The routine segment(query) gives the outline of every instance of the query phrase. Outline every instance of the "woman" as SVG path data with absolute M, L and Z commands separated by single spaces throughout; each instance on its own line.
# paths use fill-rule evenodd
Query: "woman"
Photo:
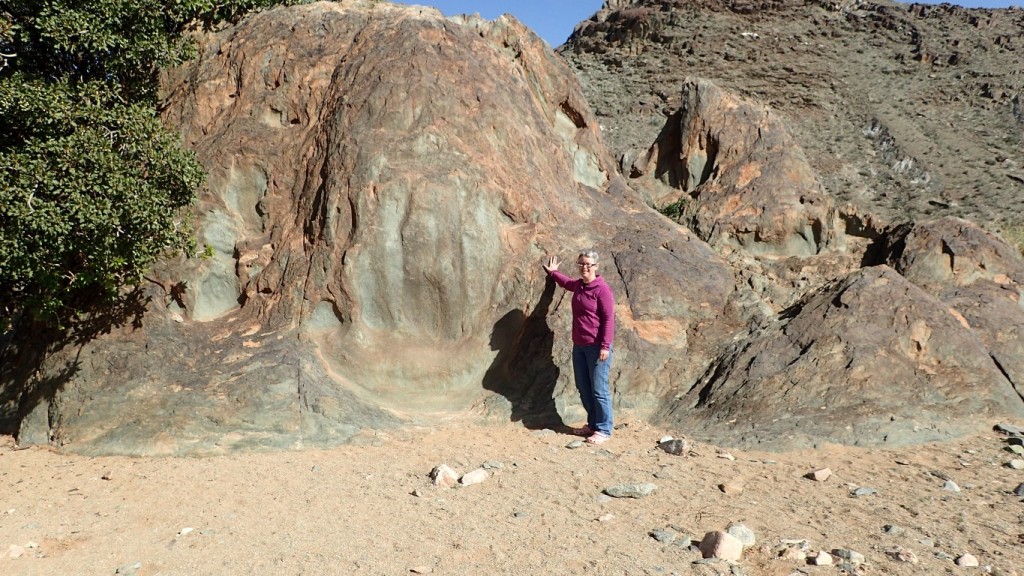
M 598 253 L 591 249 L 580 251 L 576 261 L 580 278 L 574 279 L 558 271 L 559 261 L 557 257 L 548 257 L 543 267 L 551 278 L 564 289 L 573 293 L 571 308 L 573 317 L 572 328 L 573 351 L 572 356 L 575 381 L 583 405 L 587 413 L 587 425 L 574 430 L 575 434 L 587 437 L 587 442 L 600 445 L 611 438 L 613 423 L 609 376 L 614 335 L 614 296 L 610 287 L 598 273 Z

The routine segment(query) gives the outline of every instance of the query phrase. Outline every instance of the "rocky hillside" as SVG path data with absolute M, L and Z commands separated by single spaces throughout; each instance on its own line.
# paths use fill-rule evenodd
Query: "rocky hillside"
M 951 215 L 968 218 L 1015 240 L 1021 236 L 1024 208 L 1024 9 L 966 9 L 950 5 L 909 5 L 879 0 L 610 0 L 590 19 L 581 23 L 559 51 L 572 65 L 603 128 L 604 138 L 629 173 L 629 163 L 655 141 L 670 115 L 679 110 L 682 84 L 687 76 L 709 80 L 729 91 L 765 105 L 780 116 L 832 197 L 890 222 L 913 218 Z

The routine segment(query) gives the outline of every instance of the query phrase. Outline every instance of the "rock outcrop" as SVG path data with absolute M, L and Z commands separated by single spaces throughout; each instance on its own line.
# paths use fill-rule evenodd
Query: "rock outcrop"
M 1024 417 L 1022 400 L 993 360 L 981 339 L 947 306 L 884 265 L 865 268 L 833 286 L 825 288 L 783 314 L 780 320 L 737 343 L 696 385 L 674 403 L 668 403 L 661 417 L 685 427 L 699 437 L 770 449 L 786 449 L 828 441 L 859 445 L 900 445 L 946 438 L 978 430 L 979 422 L 987 422 L 1009 413 L 1018 418 Z
M 19 443 L 51 443 L 85 454 L 207 454 L 242 449 L 280 449 L 361 441 L 365 431 L 438 422 L 457 415 L 547 427 L 583 419 L 572 381 L 569 298 L 539 268 L 543 256 L 556 253 L 569 263 L 581 248 L 596 247 L 603 276 L 617 294 L 613 387 L 616 410 L 683 428 L 687 435 L 717 442 L 783 449 L 826 441 L 865 445 L 899 444 L 945 438 L 991 425 L 992 418 L 1024 418 L 1021 289 L 1024 263 L 1007 243 L 965 221 L 951 219 L 891 225 L 862 208 L 837 204 L 820 182 L 819 164 L 803 155 L 805 143 L 769 105 L 699 78 L 688 81 L 650 139 L 618 159 L 628 183 L 603 143 L 600 125 L 566 63 L 512 18 L 445 17 L 431 9 L 352 0 L 270 9 L 222 30 L 197 36 L 198 58 L 166 73 L 164 120 L 178 129 L 211 175 L 195 213 L 200 242 L 209 246 L 209 258 L 165 263 L 148 277 L 146 305 L 132 323 L 106 325 L 95 338 L 50 348 L 39 364 L 0 365 L 0 401 L 17 401 Z M 652 15 L 609 1 L 602 23 L 658 43 L 661 31 L 642 27 Z M 684 199 L 678 223 L 648 206 Z
M 180 130 L 211 176 L 197 211 L 199 239 L 213 249 L 206 260 L 170 264 L 153 274 L 160 284 L 184 287 L 176 300 L 153 287 L 151 305 L 139 324 L 50 356 L 40 372 L 66 375 L 53 392 L 24 407 L 19 438 L 54 442 L 82 453 L 207 453 L 239 448 L 320 445 L 352 440 L 360 429 L 388 427 L 472 409 L 538 426 L 580 417 L 571 380 L 568 300 L 547 281 L 539 265 L 544 254 L 559 254 L 569 263 L 579 249 L 594 246 L 602 253 L 603 273 L 618 295 L 617 393 L 624 405 L 653 409 L 671 381 L 694 379 L 738 323 L 732 273 L 727 264 L 694 235 L 651 210 L 624 186 L 599 138 L 598 125 L 569 69 L 538 37 L 513 19 L 446 18 L 432 9 L 359 1 L 279 8 L 248 16 L 239 25 L 198 38 L 199 57 L 166 75 L 166 121 Z

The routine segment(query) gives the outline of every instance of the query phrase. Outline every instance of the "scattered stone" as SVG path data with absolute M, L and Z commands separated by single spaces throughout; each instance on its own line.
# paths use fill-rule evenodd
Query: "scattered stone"
M 705 534 L 698 546 L 703 558 L 717 558 L 725 560 L 739 561 L 742 554 L 743 546 L 739 539 L 726 532 L 718 531 L 712 531 Z
M 416 574 L 429 574 L 433 572 L 432 568 L 428 566 L 417 566 L 409 569 L 410 572 Z
M 653 492 L 657 488 L 655 484 L 651 483 L 642 483 L 638 484 L 628 484 L 613 486 L 605 489 L 603 493 L 615 498 L 639 498 L 647 496 Z
M 828 467 L 816 470 L 806 473 L 805 477 L 812 480 L 820 482 L 824 482 L 831 476 L 832 472 Z
M 862 573 L 857 568 L 861 565 L 857 565 L 847 561 L 843 561 L 836 565 L 837 571 L 841 574 L 858 575 Z
M 934 557 L 939 560 L 944 561 L 950 561 L 954 560 L 954 557 L 940 550 L 935 552 Z
M 462 476 L 459 481 L 461 485 L 467 486 L 477 484 L 482 482 L 489 478 L 490 474 L 485 468 L 478 468 L 469 472 Z
M 671 438 L 667 441 L 659 442 L 658 446 L 667 453 L 674 455 L 683 455 L 689 451 L 689 443 L 684 439 L 673 439 Z
M 1015 445 L 1010 445 L 1007 449 L 1016 454 L 1020 455 L 1024 455 L 1024 446 L 1013 444 Z
M 673 441 L 674 437 L 670 435 L 668 435 L 661 437 L 658 441 L 658 445 L 668 442 Z
M 614 514 L 610 513 L 606 513 L 598 518 L 598 522 L 606 523 L 614 519 Z
M 112 471 L 108 471 L 101 475 L 101 479 L 104 480 L 108 480 L 106 481 L 112 480 L 113 476 L 113 472 Z
M 523 518 L 528 516 L 528 513 L 521 511 L 517 511 L 512 514 L 516 518 Z
M 852 496 L 857 497 L 861 497 L 876 494 L 877 490 L 873 488 L 869 487 L 859 487 L 852 491 Z
M 582 447 L 585 445 L 584 441 L 577 439 L 566 445 L 566 448 L 571 449 L 577 449 Z
M 957 566 L 964 567 L 978 567 L 979 563 L 978 559 L 970 553 L 965 553 L 960 556 L 956 558 L 955 562 Z
M 819 551 L 815 554 L 812 554 L 808 559 L 812 565 L 821 566 L 830 566 L 834 564 L 834 560 L 832 556 L 828 552 L 824 551 Z
M 743 493 L 743 485 L 740 481 L 736 480 L 731 480 L 718 485 L 718 487 L 722 493 L 729 495 L 739 495 Z
M 925 546 L 930 548 L 935 546 L 935 544 L 933 540 L 929 538 L 919 539 L 919 543 Z
M 942 490 L 958 493 L 962 490 L 960 488 L 953 480 L 946 480 L 943 486 Z
M 416 497 L 422 497 L 423 494 L 422 494 L 421 490 L 417 489 L 414 489 L 410 494 Z
M 531 433 L 532 436 L 540 438 L 550 436 L 555 434 L 554 430 L 548 429 L 542 429 L 540 430 L 536 430 Z
M 679 536 L 674 542 L 674 546 L 675 545 L 681 548 L 687 548 L 691 547 L 692 543 L 692 538 L 687 535 L 683 536 Z
M 883 531 L 887 534 L 892 535 L 901 535 L 905 533 L 905 529 L 901 527 L 889 524 L 888 524 L 883 527 Z
M 483 463 L 482 462 L 481 467 L 486 470 L 499 470 L 504 468 L 504 464 L 499 461 L 487 461 Z
M 1020 483 L 1014 490 L 1013 493 L 1018 496 L 1024 496 L 1024 483 Z
M 866 559 L 864 555 L 851 549 L 838 548 L 831 551 L 832 555 L 848 562 L 854 565 L 859 565 L 865 563 Z
M 136 562 L 118 567 L 115 571 L 115 575 L 130 576 L 136 576 L 137 572 L 141 569 L 142 565 L 141 561 L 136 561 Z
M 1024 429 L 1010 424 L 1001 423 L 994 425 L 994 430 L 1013 436 L 1024 436 Z
M 915 553 L 911 550 L 910 550 L 898 546 L 890 550 L 886 551 L 886 554 L 896 561 L 914 564 L 918 564 L 918 559 Z
M 458 482 L 459 476 L 456 471 L 446 464 L 442 464 L 432 469 L 430 475 L 433 485 L 448 488 L 454 487 Z
M 805 561 L 807 558 L 807 553 L 806 551 L 796 547 L 785 547 L 779 552 L 778 557 L 782 559 L 800 561 Z
M 675 531 L 668 528 L 658 528 L 649 532 L 650 536 L 659 542 L 667 544 L 671 544 L 676 540 L 677 534 Z
M 1007 466 L 1012 469 L 1016 470 L 1020 470 L 1024 469 L 1024 459 L 1012 459 L 1008 462 Z
M 753 547 L 756 543 L 756 538 L 754 532 L 743 524 L 739 523 L 733 523 L 726 527 L 726 532 L 740 541 L 744 548 Z
M 14 559 L 20 558 L 25 552 L 25 548 L 19 545 L 11 544 L 9 547 L 9 558 Z
M 735 457 L 729 453 L 727 452 L 721 452 L 717 454 L 718 459 L 719 458 L 726 459 L 731 461 L 735 461 Z

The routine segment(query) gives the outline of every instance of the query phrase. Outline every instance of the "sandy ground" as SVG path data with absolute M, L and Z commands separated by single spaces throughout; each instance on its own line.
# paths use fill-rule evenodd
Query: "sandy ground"
M 897 450 L 872 450 L 834 446 L 783 454 L 727 450 L 693 442 L 689 455 L 673 456 L 657 448 L 657 439 L 677 432 L 634 421 L 619 427 L 613 440 L 601 447 L 568 448 L 574 437 L 551 431 L 532 431 L 511 425 L 487 427 L 463 425 L 365 436 L 361 445 L 283 453 L 258 453 L 209 458 L 87 458 L 34 448 L 17 451 L 11 437 L 0 438 L 0 575 L 136 575 L 333 574 L 843 574 L 840 568 L 778 557 L 781 540 L 806 540 L 809 552 L 847 547 L 866 556 L 858 574 L 984 574 L 1024 574 L 1024 503 L 1012 492 L 1024 479 L 1024 470 L 1011 469 L 1007 440 L 996 432 L 952 442 Z M 733 521 L 747 525 L 758 539 L 738 564 L 694 564 L 702 557 L 696 549 L 678 544 L 685 535 L 698 541 L 707 531 L 723 529 Z M 450 488 L 433 487 L 428 473 L 443 462 L 463 473 L 491 462 L 490 477 L 480 484 Z M 601 492 L 614 485 L 649 482 L 658 488 L 640 499 L 612 499 Z M 959 568 L 953 560 L 967 551 L 980 561 L 979 568 Z M 805 473 L 826 466 L 834 472 L 824 483 L 805 478 Z M 900 547 L 913 552 L 918 563 L 900 562 L 888 553 Z M 674 530 L 680 537 L 671 544 L 650 536 L 656 529 Z M 850 493 L 857 487 L 875 488 L 875 494 L 857 497 Z M 719 486 L 728 482 L 743 489 L 727 495 Z M 962 491 L 949 491 L 942 476 L 952 479 Z

